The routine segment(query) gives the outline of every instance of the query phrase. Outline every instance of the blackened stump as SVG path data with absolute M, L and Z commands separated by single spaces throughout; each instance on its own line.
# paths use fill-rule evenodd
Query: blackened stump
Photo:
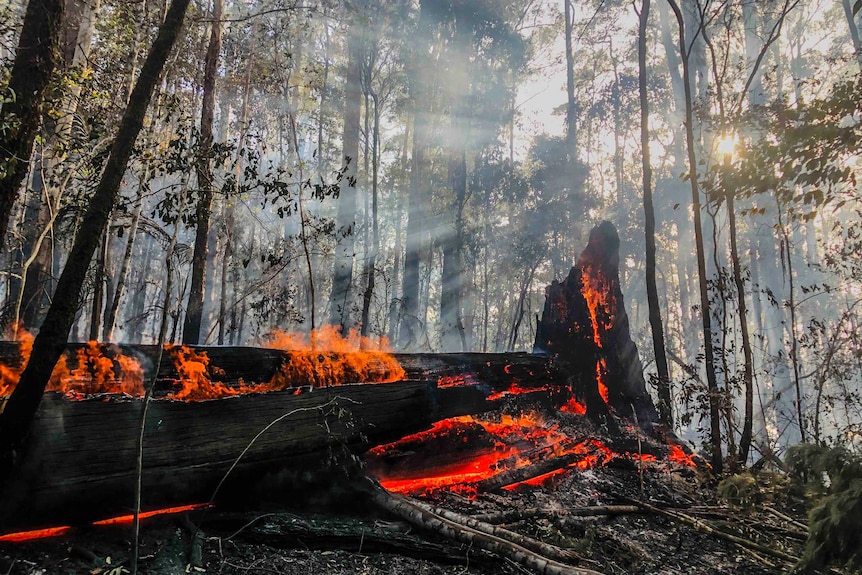
M 602 418 L 611 407 L 619 416 L 631 418 L 636 414 L 638 424 L 645 429 L 658 422 L 658 414 L 647 389 L 637 349 L 630 335 L 629 322 L 619 281 L 619 238 L 614 225 L 606 221 L 593 228 L 587 246 L 563 283 L 554 281 L 546 290 L 546 300 L 541 320 L 538 325 L 534 352 L 552 355 L 569 364 L 572 370 L 571 382 L 573 395 L 585 402 L 589 416 Z

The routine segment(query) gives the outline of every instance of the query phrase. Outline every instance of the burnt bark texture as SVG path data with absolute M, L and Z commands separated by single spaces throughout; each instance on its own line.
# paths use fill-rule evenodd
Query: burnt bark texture
M 214 0 L 213 5 L 211 33 L 205 59 L 201 118 L 200 123 L 200 149 L 196 169 L 200 195 L 196 210 L 196 231 L 191 270 L 188 305 L 183 328 L 183 344 L 198 344 L 200 339 L 204 294 L 204 280 L 206 275 L 210 222 L 214 193 L 214 178 L 211 162 L 216 84 L 219 56 L 221 48 L 221 38 L 222 0 Z
M 548 285 L 542 318 L 538 326 L 534 352 L 550 354 L 569 364 L 572 390 L 575 397 L 585 403 L 588 415 L 601 418 L 611 409 L 619 416 L 630 418 L 634 416 L 641 427 L 648 428 L 659 421 L 658 414 L 647 389 L 637 348 L 632 340 L 619 279 L 619 238 L 614 225 L 606 221 L 592 229 L 587 246 L 565 280 Z
M 11 101 L 4 103 L 0 112 L 0 244 L 5 238 L 9 218 L 16 200 L 19 188 L 27 173 L 31 154 L 42 116 L 42 108 L 59 55 L 59 38 L 65 6 L 65 0 L 31 0 L 28 4 L 8 85 Z
M 0 482 L 11 469 L 16 450 L 20 449 L 40 402 L 54 366 L 65 348 L 70 330 L 78 309 L 81 291 L 89 264 L 102 237 L 112 211 L 121 182 L 136 139 L 143 125 L 143 121 L 152 95 L 168 56 L 180 32 L 189 0 L 173 0 L 143 66 L 114 140 L 100 181 L 93 195 L 58 283 L 55 294 L 39 333 L 35 339 L 31 356 L 18 385 L 8 400 L 0 418 Z

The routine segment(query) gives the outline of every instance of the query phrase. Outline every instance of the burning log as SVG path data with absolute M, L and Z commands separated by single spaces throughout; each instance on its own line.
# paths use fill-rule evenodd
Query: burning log
M 589 242 L 564 282 L 554 282 L 547 288 L 545 306 L 537 330 L 534 352 L 547 354 L 565 361 L 572 368 L 573 393 L 584 401 L 588 415 L 602 417 L 612 408 L 618 416 L 630 418 L 634 416 L 641 427 L 648 429 L 658 421 L 658 414 L 647 390 L 641 363 L 629 330 L 629 322 L 619 281 L 619 237 L 611 222 L 604 222 L 591 230 Z
M 310 463 L 326 457 L 340 444 L 361 451 L 370 444 L 388 441 L 450 416 L 487 411 L 486 393 L 475 386 L 440 389 L 427 380 L 370 385 L 344 385 L 295 395 L 292 391 L 252 394 L 210 401 L 188 403 L 164 399 L 151 401 L 145 430 L 143 488 L 145 510 L 184 503 L 207 501 L 241 452 L 249 448 L 221 489 L 226 496 L 252 490 L 293 468 L 298 475 L 316 467 Z M 3 488 L 0 512 L 0 532 L 62 524 L 78 524 L 127 512 L 133 500 L 135 452 L 141 400 L 105 396 L 76 402 L 51 392 L 45 396 L 32 428 L 28 450 Z M 251 444 L 257 433 L 278 419 L 277 423 Z
M 221 492 L 229 497 L 283 474 L 300 475 L 328 456 L 337 445 L 356 452 L 420 431 L 450 417 L 482 413 L 497 408 L 505 398 L 490 399 L 493 394 L 515 389 L 548 397 L 565 382 L 565 372 L 546 358 L 524 354 L 460 354 L 397 356 L 410 380 L 370 385 L 342 385 L 314 388 L 322 379 L 307 378 L 284 369 L 284 365 L 296 365 L 297 352 L 255 348 L 193 348 L 171 349 L 156 378 L 157 398 L 151 402 L 146 423 L 143 484 L 144 510 L 210 500 L 217 484 L 259 431 L 276 422 L 244 455 Z M 31 429 L 30 440 L 13 474 L 0 492 L 0 533 L 49 525 L 80 524 L 128 512 L 133 498 L 135 446 L 142 403 L 124 380 L 120 357 L 138 366 L 134 376 L 138 386 L 154 377 L 149 372 L 157 347 L 71 344 L 54 388 L 64 393 L 46 393 Z M 26 343 L 0 343 L 0 362 L 8 388 L 26 358 Z M 380 369 L 376 379 L 389 379 L 390 369 Z M 123 396 L 100 393 L 112 389 L 127 391 Z M 326 362 L 346 355 L 326 352 Z M 206 401 L 216 389 L 226 397 Z M 92 387 L 97 378 L 103 387 Z

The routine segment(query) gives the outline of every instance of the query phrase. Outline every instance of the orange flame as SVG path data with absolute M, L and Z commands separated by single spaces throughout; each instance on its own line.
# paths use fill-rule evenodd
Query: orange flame
M 673 444 L 668 444 L 669 450 L 668 459 L 673 462 L 692 467 L 697 467 L 697 466 L 692 455 L 687 454 L 681 447 Z
M 268 337 L 265 347 L 290 351 L 290 356 L 270 383 L 277 389 L 300 385 L 312 385 L 316 387 L 324 387 L 356 382 L 375 383 L 397 381 L 405 377 L 405 372 L 394 356 L 386 338 L 375 340 L 360 335 L 352 328 L 344 338 L 340 333 L 340 327 L 324 326 L 312 331 L 310 335 L 275 332 Z
M 616 302 L 612 294 L 612 288 L 611 284 L 600 270 L 585 264 L 582 269 L 582 293 L 585 299 L 588 309 L 593 332 L 593 339 L 598 349 L 602 349 L 602 335 L 613 326 L 614 318 L 616 314 Z M 607 367 L 605 359 L 601 358 L 597 361 L 596 370 L 597 382 L 599 394 L 606 403 L 608 402 L 608 389 L 604 377 Z
M 144 396 L 143 377 L 143 369 L 137 360 L 119 353 L 114 354 L 113 358 L 105 356 L 99 343 L 95 341 L 90 341 L 76 352 L 74 369 L 69 370 L 67 354 L 61 356 L 54 368 L 45 390 L 65 393 L 73 396 L 103 393 L 123 393 L 137 397 Z M 32 352 L 34 336 L 22 328 L 13 326 L 6 335 L 20 343 L 19 351 L 21 360 L 18 366 L 0 365 L 0 397 L 10 395 L 16 386 Z
M 577 415 L 585 415 L 587 410 L 585 405 L 579 402 L 573 396 L 569 401 L 560 408 L 560 411 L 566 412 L 573 413 Z

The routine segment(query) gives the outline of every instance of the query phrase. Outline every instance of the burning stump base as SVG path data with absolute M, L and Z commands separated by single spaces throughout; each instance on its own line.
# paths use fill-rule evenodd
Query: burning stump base
M 631 335 L 619 278 L 619 237 L 611 222 L 604 222 L 591 230 L 588 244 L 564 281 L 552 283 L 546 290 L 546 301 L 534 344 L 534 352 L 547 354 L 566 362 L 572 370 L 573 391 L 576 397 L 585 402 L 587 415 L 604 417 L 610 408 L 623 418 L 635 419 L 642 428 L 649 429 L 658 422 L 658 413 L 646 388 L 642 365 Z

